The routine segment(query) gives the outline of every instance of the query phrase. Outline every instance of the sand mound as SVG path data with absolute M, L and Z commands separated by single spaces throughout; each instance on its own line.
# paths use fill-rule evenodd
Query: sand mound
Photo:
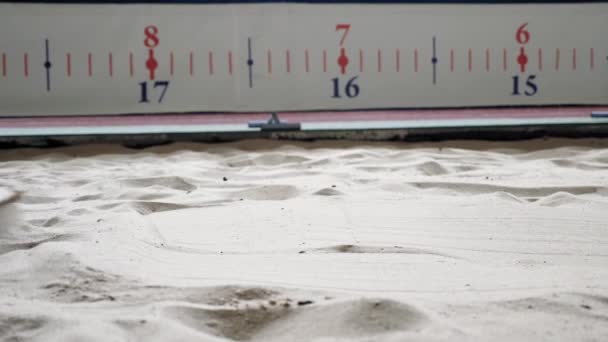
M 319 304 L 305 302 L 295 303 L 286 302 L 254 303 L 225 308 L 185 305 L 164 307 L 163 314 L 167 319 L 176 320 L 193 329 L 216 336 L 239 341 L 249 340 L 262 341 L 310 341 L 328 339 L 354 340 L 375 338 L 392 333 L 422 330 L 429 321 L 425 314 L 409 305 L 385 299 L 362 299 L 337 303 Z
M 57 341 L 471 341 L 601 340 L 608 335 L 607 251 L 608 231 L 607 141 L 600 140 L 551 140 L 515 143 L 359 144 L 341 142 L 282 145 L 268 141 L 210 145 L 180 144 L 135 151 L 113 146 L 68 147 L 55 150 L 8 150 L 0 152 L 0 182 L 23 193 L 12 203 L 0 205 L 0 341 Z
M 264 185 L 266 186 L 255 187 L 233 192 L 230 197 L 234 198 L 252 200 L 284 200 L 298 196 L 299 191 L 296 187 L 289 185 Z

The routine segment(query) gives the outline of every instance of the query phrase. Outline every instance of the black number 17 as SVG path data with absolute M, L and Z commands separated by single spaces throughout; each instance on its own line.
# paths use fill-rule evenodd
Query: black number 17
M 158 87 L 162 87 L 158 101 L 158 103 L 162 103 L 164 97 L 169 85 L 169 81 L 155 81 L 152 86 L 153 90 L 154 89 Z M 150 102 L 148 96 L 148 83 L 147 81 L 145 82 L 141 82 L 139 83 L 141 92 L 140 103 L 148 103 Z

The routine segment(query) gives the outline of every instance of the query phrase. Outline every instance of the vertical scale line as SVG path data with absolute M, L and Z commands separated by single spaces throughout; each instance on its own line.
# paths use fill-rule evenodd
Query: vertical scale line
M 396 49 L 396 72 L 400 72 L 400 50 L 398 49 Z
M 382 53 L 381 49 L 378 49 L 377 54 L 377 64 L 378 72 L 382 72 Z
M 576 70 L 577 63 L 577 52 L 576 48 L 573 48 L 572 53 L 572 70 Z
M 88 76 L 91 77 L 92 77 L 92 53 L 88 53 Z
M 130 52 L 129 55 L 129 67 L 130 77 L 133 78 L 134 76 L 134 57 L 132 52 Z
M 170 76 L 173 77 L 174 75 L 174 53 L 172 50 L 170 53 Z
M 323 72 L 326 73 L 327 71 L 327 52 L 324 48 L 323 53 Z
M 486 72 L 489 72 L 490 70 L 490 50 L 488 47 L 485 52 L 486 58 Z
M 507 72 L 507 50 L 505 47 L 503 50 L 503 71 Z
M 109 76 L 112 77 L 113 77 L 113 56 L 111 52 L 110 52 L 108 56 L 109 70 Z
M 45 59 L 44 66 L 46 70 L 46 88 L 48 93 L 51 89 L 50 72 L 51 65 L 50 58 L 49 44 L 49 40 L 45 38 Z
M 208 54 L 209 74 L 212 75 L 213 75 L 214 71 L 213 70 L 213 52 L 211 51 L 210 50 Z
M 253 62 L 252 55 L 252 42 L 250 36 L 248 39 L 248 57 L 247 61 L 249 78 L 249 87 L 253 89 L 253 75 L 252 71 L 254 60 Z
M 272 74 L 272 58 L 271 51 L 269 48 L 267 51 L 267 66 L 268 74 Z
M 432 41 L 432 55 L 431 62 L 433 66 L 433 81 L 432 79 L 434 86 L 437 82 L 437 65 L 438 61 L 436 47 L 436 38 L 437 37 L 433 36 Z
M 24 55 L 24 76 L 27 78 L 29 76 L 28 55 L 26 52 Z
M 454 49 L 450 49 L 450 72 L 454 72 Z
M 539 71 L 542 71 L 543 67 L 542 52 L 542 48 L 539 48 L 538 51 L 538 63 Z
M 190 51 L 189 58 L 189 72 L 190 76 L 193 76 L 194 74 L 194 55 L 193 51 Z
M 595 53 L 594 48 L 590 48 L 590 70 L 592 70 L 594 69 L 594 65 Z
M 559 70 L 560 58 L 560 50 L 558 47 L 556 50 L 555 67 L 556 72 L 557 71 Z
M 71 77 L 71 55 L 70 53 L 66 53 L 66 73 L 68 77 Z
M 305 71 L 308 73 L 310 69 L 309 53 L 308 49 L 305 49 Z
M 291 62 L 290 51 L 288 48 L 286 51 L 286 69 L 287 73 L 290 73 L 291 71 Z
M 471 72 L 472 70 L 472 50 L 470 47 L 468 50 L 468 71 Z
M 232 53 L 231 49 L 228 53 L 228 62 L 229 74 L 232 75 L 233 73 L 233 62 Z
M 361 49 L 359 49 L 359 66 L 360 72 L 363 72 L 364 69 L 363 64 L 364 66 L 363 61 L 363 50 Z
M 415 72 L 418 72 L 418 51 L 417 47 L 414 51 L 414 66 Z
M 2 76 L 5 77 L 6 77 L 7 73 L 7 66 L 6 53 L 2 53 Z

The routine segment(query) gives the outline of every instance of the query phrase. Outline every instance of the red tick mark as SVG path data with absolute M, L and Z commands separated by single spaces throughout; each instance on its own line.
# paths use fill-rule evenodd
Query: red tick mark
M 520 72 L 524 73 L 526 70 L 526 66 L 528 62 L 528 58 L 525 52 L 525 48 L 524 47 L 520 47 L 520 52 L 518 57 L 517 58 L 517 62 L 520 66 Z
M 71 77 L 71 55 L 70 53 L 66 53 L 66 73 L 68 77 Z
M 233 71 L 233 66 L 232 51 L 229 51 L 228 54 L 228 62 L 229 74 L 232 75 Z
M 92 75 L 92 54 L 90 53 L 88 53 L 88 76 L 91 77 Z
M 454 49 L 451 49 L 450 52 L 450 72 L 454 72 Z
M 337 62 L 340 68 L 340 72 L 343 74 L 347 73 L 346 72 L 346 69 L 348 65 L 349 61 L 348 57 L 346 55 L 345 48 L 341 48 L 340 51 L 340 55 L 338 59 L 337 58 Z
M 363 72 L 364 69 L 363 64 L 364 66 L 363 55 L 363 50 L 361 49 L 359 49 L 359 68 L 360 72 Z
M 213 75 L 213 52 L 211 51 L 210 50 L 208 56 L 209 70 L 209 74 L 212 75 Z
M 190 76 L 193 76 L 194 74 L 194 53 L 191 51 L 189 55 L 189 72 Z
M 145 65 L 146 67 L 149 71 L 149 76 L 150 80 L 154 80 L 155 78 L 155 72 L 158 67 L 158 62 L 155 57 L 154 53 L 154 49 L 149 49 L 148 52 L 148 58 L 146 61 Z
M 24 55 L 24 76 L 27 78 L 29 75 L 29 66 L 28 55 L 26 52 Z
M 113 57 L 112 53 L 109 53 L 108 57 L 109 75 L 111 77 L 113 77 Z
M 272 61 L 271 50 L 268 50 L 267 53 L 267 69 L 269 74 L 272 74 Z
M 486 71 L 489 72 L 490 70 L 490 50 L 488 49 L 487 48 L 485 52 L 486 58 Z
M 396 72 L 400 72 L 400 51 L 398 48 L 396 51 Z

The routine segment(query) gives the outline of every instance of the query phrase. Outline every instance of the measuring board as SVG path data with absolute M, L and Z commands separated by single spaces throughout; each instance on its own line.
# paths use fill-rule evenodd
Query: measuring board
M 27 4 L 0 3 L 0 116 L 89 115 L 149 113 L 285 111 L 540 105 L 608 105 L 608 3 L 548 4 L 341 4 L 267 3 L 243 4 Z

